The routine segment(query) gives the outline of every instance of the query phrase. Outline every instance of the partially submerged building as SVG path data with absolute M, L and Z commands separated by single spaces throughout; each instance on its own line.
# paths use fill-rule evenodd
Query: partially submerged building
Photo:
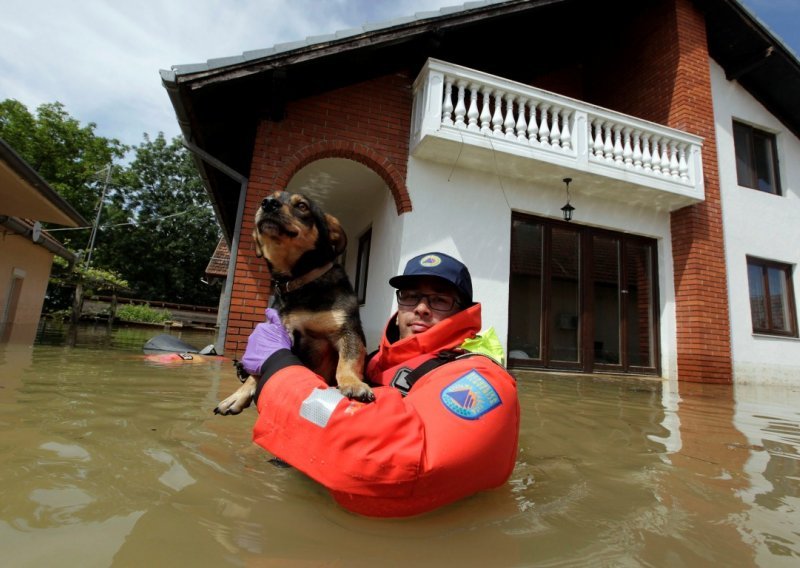
M 75 262 L 76 256 L 42 228 L 42 223 L 46 222 L 71 227 L 86 226 L 87 222 L 71 205 L 62 198 L 4 141 L 0 138 L 0 341 L 32 343 L 39 322 L 47 288 L 54 256 L 58 255 L 70 262 Z
M 161 74 L 188 146 L 193 150 L 232 255 L 221 309 L 220 346 L 230 356 L 240 356 L 269 299 L 269 277 L 250 240 L 255 211 L 263 197 L 278 188 L 308 193 L 342 221 L 351 241 L 343 261 L 363 301 L 361 316 L 372 348 L 394 307 L 388 280 L 414 255 L 435 249 L 459 257 L 470 267 L 486 325 L 493 325 L 506 345 L 511 367 L 646 374 L 693 382 L 798 382 L 800 363 L 796 300 L 800 246 L 800 63 L 795 55 L 736 0 L 670 0 L 599 2 L 587 0 L 512 0 L 472 3 L 193 65 L 179 65 Z

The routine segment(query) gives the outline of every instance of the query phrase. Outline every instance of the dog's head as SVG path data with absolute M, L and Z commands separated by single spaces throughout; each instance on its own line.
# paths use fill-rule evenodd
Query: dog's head
M 338 220 L 334 217 L 325 213 L 309 198 L 301 194 L 293 194 L 282 191 L 275 191 L 269 196 L 263 199 L 255 216 L 255 227 L 253 233 L 258 257 L 266 258 L 272 273 L 298 276 L 304 271 L 327 263 L 343 252 L 347 243 L 347 238 Z

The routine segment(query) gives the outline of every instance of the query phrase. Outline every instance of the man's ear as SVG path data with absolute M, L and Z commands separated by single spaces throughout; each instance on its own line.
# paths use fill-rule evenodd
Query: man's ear
M 262 258 L 262 252 L 261 245 L 260 236 L 256 228 L 253 231 L 253 238 L 255 242 L 256 248 L 256 255 L 258 258 Z
M 330 214 L 325 214 L 326 221 L 328 225 L 329 238 L 336 256 L 340 255 L 345 250 L 347 243 L 347 238 L 345 233 L 338 220 Z

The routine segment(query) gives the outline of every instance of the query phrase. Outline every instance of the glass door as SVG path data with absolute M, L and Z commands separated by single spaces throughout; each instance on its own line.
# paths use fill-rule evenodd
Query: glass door
M 548 260 L 545 272 L 549 286 L 547 290 L 547 301 L 545 305 L 547 316 L 547 334 L 545 338 L 545 365 L 560 368 L 577 368 L 581 361 L 581 331 L 582 327 L 581 308 L 581 273 L 580 269 L 581 249 L 580 233 L 571 226 L 551 226 L 547 232 Z
M 512 220 L 509 322 L 509 361 L 512 366 L 578 370 L 585 372 L 602 371 L 651 374 L 658 372 L 658 311 L 655 240 L 515 213 Z

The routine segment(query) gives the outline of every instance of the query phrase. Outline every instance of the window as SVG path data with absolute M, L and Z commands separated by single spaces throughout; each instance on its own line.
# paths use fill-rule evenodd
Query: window
M 657 241 L 651 239 L 517 213 L 512 213 L 509 290 L 508 343 L 509 361 L 512 366 L 576 370 L 584 372 L 617 372 L 643 374 L 659 374 L 659 318 Z
M 754 332 L 759 333 L 797 337 L 797 323 L 792 282 L 792 267 L 783 263 L 748 257 L 748 279 L 750 295 L 750 305 Z
M 747 125 L 734 121 L 733 125 L 738 185 L 781 196 L 780 184 L 778 172 L 778 160 L 775 136 Z
M 364 304 L 366 299 L 366 291 L 369 259 L 371 244 L 371 228 L 369 228 L 359 239 L 355 288 L 359 304 Z

